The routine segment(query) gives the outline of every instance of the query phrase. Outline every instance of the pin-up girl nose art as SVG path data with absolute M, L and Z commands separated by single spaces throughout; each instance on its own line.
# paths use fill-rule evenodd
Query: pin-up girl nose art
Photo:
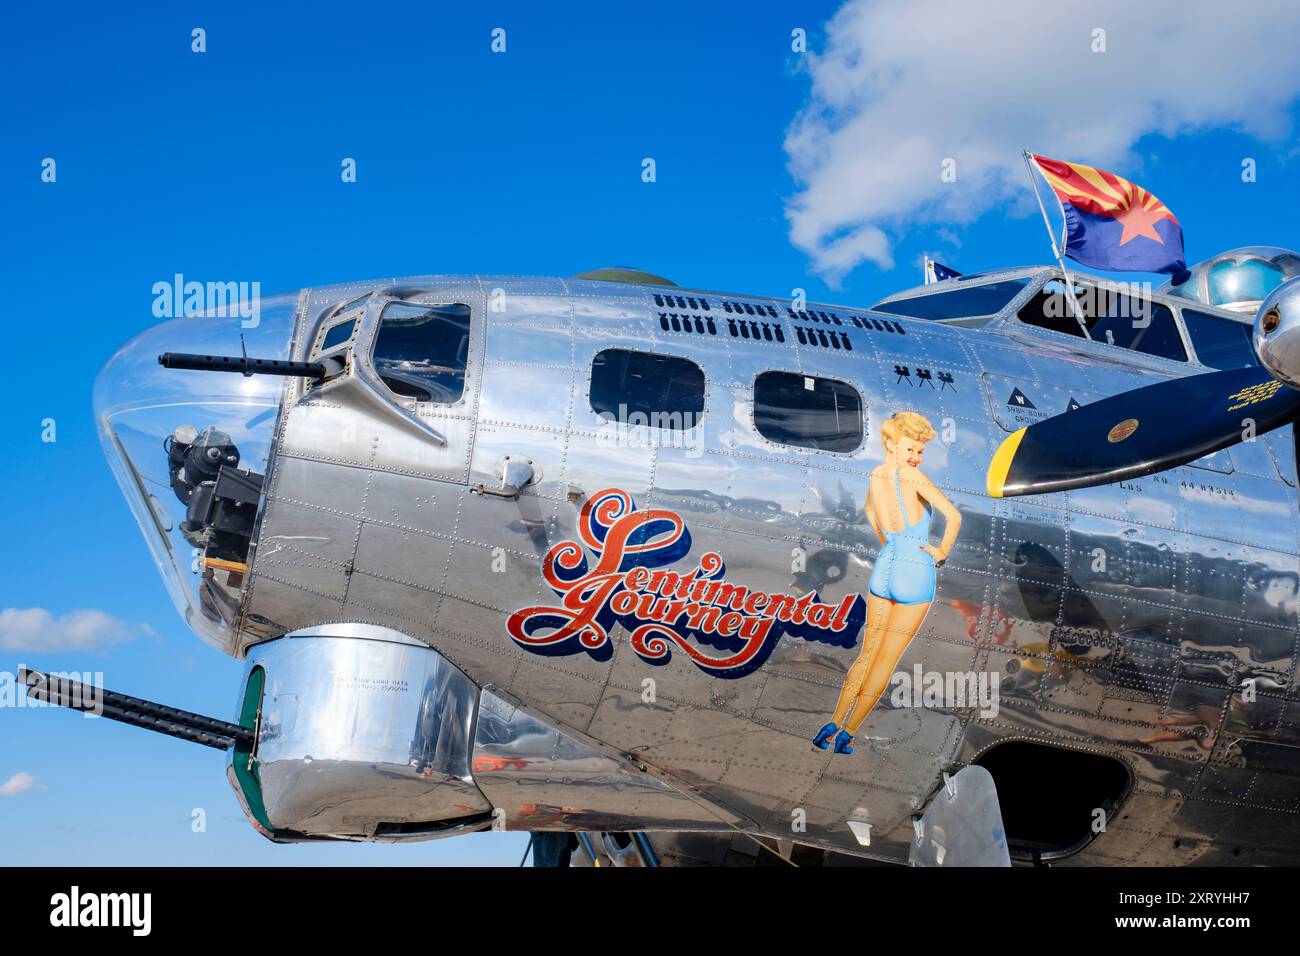
M 865 515 L 882 543 L 868 583 L 867 616 L 861 648 L 845 679 L 831 720 L 822 726 L 812 741 L 822 751 L 832 746 L 836 754 L 852 754 L 852 737 L 878 700 L 903 653 L 921 625 L 936 593 L 936 566 L 947 558 L 959 531 L 962 517 L 954 505 L 920 469 L 925 446 L 936 434 L 927 417 L 904 410 L 893 415 L 881 428 L 885 460 L 870 473 Z M 930 542 L 935 511 L 944 518 L 944 535 L 937 547 Z

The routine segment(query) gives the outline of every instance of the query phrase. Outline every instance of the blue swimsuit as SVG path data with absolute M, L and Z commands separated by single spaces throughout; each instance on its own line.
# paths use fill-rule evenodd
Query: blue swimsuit
M 885 532 L 886 543 L 878 555 L 869 582 L 869 590 L 872 595 L 901 604 L 919 604 L 932 601 L 935 594 L 936 576 L 934 558 L 920 547 L 929 544 L 932 510 L 927 502 L 922 518 L 896 532 Z M 895 468 L 894 479 L 902 521 L 907 522 L 907 512 L 902 499 L 899 471 Z

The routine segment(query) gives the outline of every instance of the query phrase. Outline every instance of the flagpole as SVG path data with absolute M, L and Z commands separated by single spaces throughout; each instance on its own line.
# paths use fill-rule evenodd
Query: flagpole
M 1022 153 L 1030 179 L 1044 222 L 1055 258 L 1064 275 L 1067 300 L 1070 304 L 1076 320 L 1084 334 L 1085 338 L 1089 337 L 1081 309 L 1075 297 L 1073 289 L 1073 279 L 1063 260 L 1063 254 L 1055 238 L 1046 209 L 1041 197 L 1028 150 L 1023 150 Z M 1063 227 L 1063 245 L 1065 240 L 1064 233 L 1064 213 L 1062 207 Z

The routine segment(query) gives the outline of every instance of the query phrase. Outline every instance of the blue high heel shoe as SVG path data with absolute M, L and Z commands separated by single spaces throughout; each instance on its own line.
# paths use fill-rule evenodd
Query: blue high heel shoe
M 826 750 L 828 746 L 830 739 L 837 731 L 837 726 L 833 723 L 829 722 L 822 726 L 812 741 L 813 745 L 819 749 Z
M 850 744 L 852 740 L 852 735 L 845 731 L 841 730 L 836 734 L 834 744 L 834 753 L 849 755 L 853 753 L 853 748 Z

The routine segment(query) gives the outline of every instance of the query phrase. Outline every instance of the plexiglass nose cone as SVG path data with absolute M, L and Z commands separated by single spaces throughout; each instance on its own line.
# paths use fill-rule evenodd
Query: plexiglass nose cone
M 243 577 L 240 568 L 247 560 L 261 477 L 266 473 L 280 401 L 286 382 L 284 378 L 163 368 L 157 356 L 168 351 L 223 355 L 247 354 L 265 358 L 288 358 L 298 296 L 294 293 L 261 298 L 252 317 L 185 317 L 164 320 L 132 339 L 114 354 L 98 375 L 94 391 L 95 418 L 106 455 L 179 611 L 196 633 L 219 648 L 230 651 Z

